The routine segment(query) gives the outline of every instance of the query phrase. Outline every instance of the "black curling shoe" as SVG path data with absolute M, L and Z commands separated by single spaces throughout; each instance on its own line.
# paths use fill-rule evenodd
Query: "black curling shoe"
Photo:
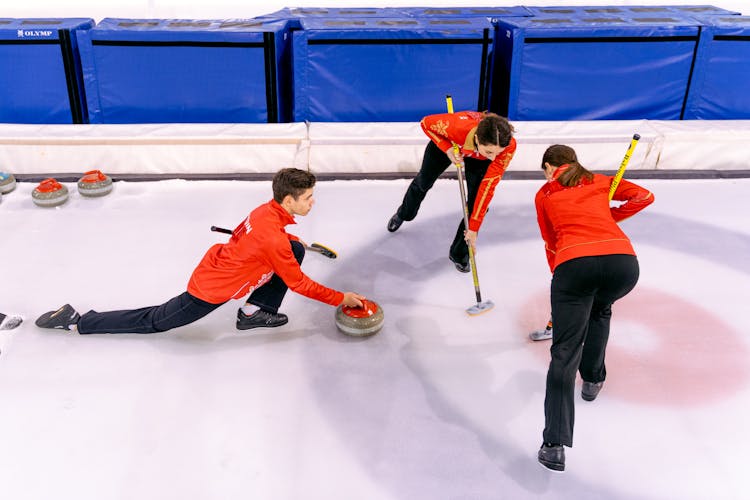
M 240 310 L 238 310 L 236 328 L 239 330 L 246 330 L 256 328 L 272 328 L 281 326 L 287 323 L 288 319 L 287 315 L 276 313 L 276 314 L 260 310 L 257 311 L 250 315 L 246 315 Z
M 70 331 L 72 326 L 76 325 L 80 318 L 79 313 L 69 304 L 65 304 L 57 310 L 46 312 L 37 319 L 35 323 L 39 328 L 60 329 Z
M 387 228 L 389 232 L 395 232 L 402 225 L 403 221 L 397 214 L 394 214 L 389 221 L 387 225 Z
M 461 262 L 454 259 L 453 257 L 449 256 L 449 258 L 454 264 L 456 268 L 459 272 L 465 273 L 469 273 L 471 270 L 469 261 Z
M 554 472 L 564 472 L 565 468 L 565 456 L 564 447 L 560 445 L 543 443 L 538 453 L 538 460 L 541 465 Z
M 582 389 L 581 394 L 582 398 L 587 401 L 591 401 L 595 400 L 603 386 L 604 381 L 595 383 L 583 381 Z

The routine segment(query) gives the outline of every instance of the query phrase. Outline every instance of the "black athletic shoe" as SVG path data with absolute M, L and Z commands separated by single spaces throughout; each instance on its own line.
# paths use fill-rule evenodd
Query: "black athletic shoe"
M 58 329 L 71 330 L 71 327 L 77 324 L 80 318 L 80 316 L 70 304 L 66 304 L 55 311 L 50 311 L 45 313 L 38 318 L 35 323 L 40 328 Z
M 563 445 L 550 445 L 543 443 L 538 453 L 538 460 L 541 465 L 554 472 L 564 472 L 565 468 L 565 454 Z
M 591 401 L 595 400 L 599 393 L 602 388 L 604 381 L 595 383 L 583 381 L 582 389 L 581 394 L 582 398 L 587 401 Z
M 256 328 L 270 328 L 282 326 L 288 322 L 288 317 L 284 314 L 276 314 L 260 310 L 248 316 L 241 310 L 238 311 L 236 328 L 239 330 L 244 330 Z
M 0 313 L 0 330 L 9 330 L 14 329 L 20 325 L 23 321 L 23 318 L 19 316 L 8 316 L 4 314 Z
M 402 225 L 403 221 L 398 215 L 399 214 L 394 214 L 390 219 L 388 223 L 387 228 L 389 232 L 394 232 Z
M 465 262 L 461 262 L 456 260 L 451 256 L 449 256 L 449 258 L 455 265 L 456 269 L 460 272 L 464 273 L 468 273 L 471 271 L 470 264 L 468 260 Z

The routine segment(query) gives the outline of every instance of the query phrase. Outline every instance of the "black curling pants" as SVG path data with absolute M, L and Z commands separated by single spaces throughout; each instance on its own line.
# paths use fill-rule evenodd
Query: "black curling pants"
M 187 292 L 185 292 L 160 305 L 129 310 L 121 310 L 102 312 L 90 311 L 82 315 L 78 323 L 78 331 L 82 334 L 111 333 L 137 333 L 146 334 L 166 331 L 195 322 L 222 305 L 205 302 Z M 276 313 L 288 288 L 275 273 L 269 282 L 260 287 L 251 294 L 247 302 Z M 300 264 L 306 251 L 300 242 L 290 241 L 296 259 Z
M 544 442 L 572 446 L 574 419 L 574 397 L 576 372 L 580 373 L 584 381 L 596 383 L 606 379 L 605 352 L 609 335 L 611 312 L 611 305 L 631 291 L 636 285 L 639 275 L 639 266 L 636 256 L 617 254 L 577 258 L 561 264 L 554 270 L 551 287 L 551 301 L 554 330 L 551 348 L 551 358 L 546 382 Z
M 420 170 L 408 187 L 402 202 L 397 211 L 398 217 L 405 221 L 410 221 L 415 218 L 423 200 L 438 178 L 451 164 L 449 157 L 430 140 L 425 150 Z M 466 193 L 468 212 L 472 212 L 480 184 L 490 164 L 490 160 L 480 160 L 472 158 L 464 158 L 465 166 L 464 170 L 467 186 Z M 465 225 L 462 217 L 453 241 L 450 247 L 449 255 L 455 262 L 468 263 L 468 247 L 464 238 Z M 457 199 L 461 200 L 458 192 Z
M 78 323 L 79 334 L 112 333 L 139 333 L 143 334 L 161 332 L 189 324 L 207 315 L 222 304 L 212 304 L 192 296 L 189 292 L 185 292 L 160 305 L 130 310 L 121 310 L 102 312 L 90 311 L 82 315 Z

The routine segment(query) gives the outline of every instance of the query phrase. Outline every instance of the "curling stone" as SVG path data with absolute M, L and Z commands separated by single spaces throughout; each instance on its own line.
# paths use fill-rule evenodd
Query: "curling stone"
M 32 198 L 35 204 L 42 207 L 54 207 L 63 204 L 68 198 L 68 189 L 53 178 L 46 178 L 32 191 Z
M 384 321 L 384 314 L 382 309 L 376 302 L 369 300 L 363 300 L 363 307 L 352 307 L 339 305 L 336 310 L 335 317 L 336 325 L 341 332 L 350 336 L 361 337 L 365 337 L 373 335 L 381 329 Z
M 11 192 L 16 186 L 16 180 L 13 174 L 0 171 L 0 195 Z
M 92 170 L 85 173 L 79 180 L 77 184 L 79 193 L 83 196 L 92 197 L 97 197 L 107 195 L 112 191 L 113 187 L 112 181 L 110 177 L 104 174 L 99 170 Z

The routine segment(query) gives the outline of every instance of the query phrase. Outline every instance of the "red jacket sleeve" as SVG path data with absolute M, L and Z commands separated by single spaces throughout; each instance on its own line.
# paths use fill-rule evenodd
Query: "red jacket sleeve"
M 625 201 L 620 206 L 610 208 L 612 216 L 617 223 L 637 213 L 645 208 L 654 201 L 654 195 L 649 191 L 633 183 L 623 179 L 620 181 L 612 199 L 616 201 Z
M 489 166 L 480 184 L 469 221 L 469 229 L 476 232 L 479 230 L 494 194 L 494 192 L 510 162 L 516 150 L 516 142 L 513 137 L 509 144 L 495 159 Z
M 537 215 L 537 220 L 541 235 L 545 243 L 545 249 L 547 261 L 551 271 L 554 271 L 555 261 L 555 250 L 557 246 L 557 240 L 555 231 L 546 215 L 543 201 L 545 198 L 541 190 L 536 194 L 535 203 Z
M 261 245 L 274 250 L 264 253 L 270 261 L 269 263 L 275 274 L 277 274 L 291 290 L 305 296 L 337 307 L 343 300 L 344 295 L 340 292 L 322 285 L 313 280 L 303 273 L 299 264 L 296 260 L 288 241 L 281 238 L 281 234 L 277 235 L 263 235 L 263 239 L 274 240 L 265 242 L 259 241 Z

